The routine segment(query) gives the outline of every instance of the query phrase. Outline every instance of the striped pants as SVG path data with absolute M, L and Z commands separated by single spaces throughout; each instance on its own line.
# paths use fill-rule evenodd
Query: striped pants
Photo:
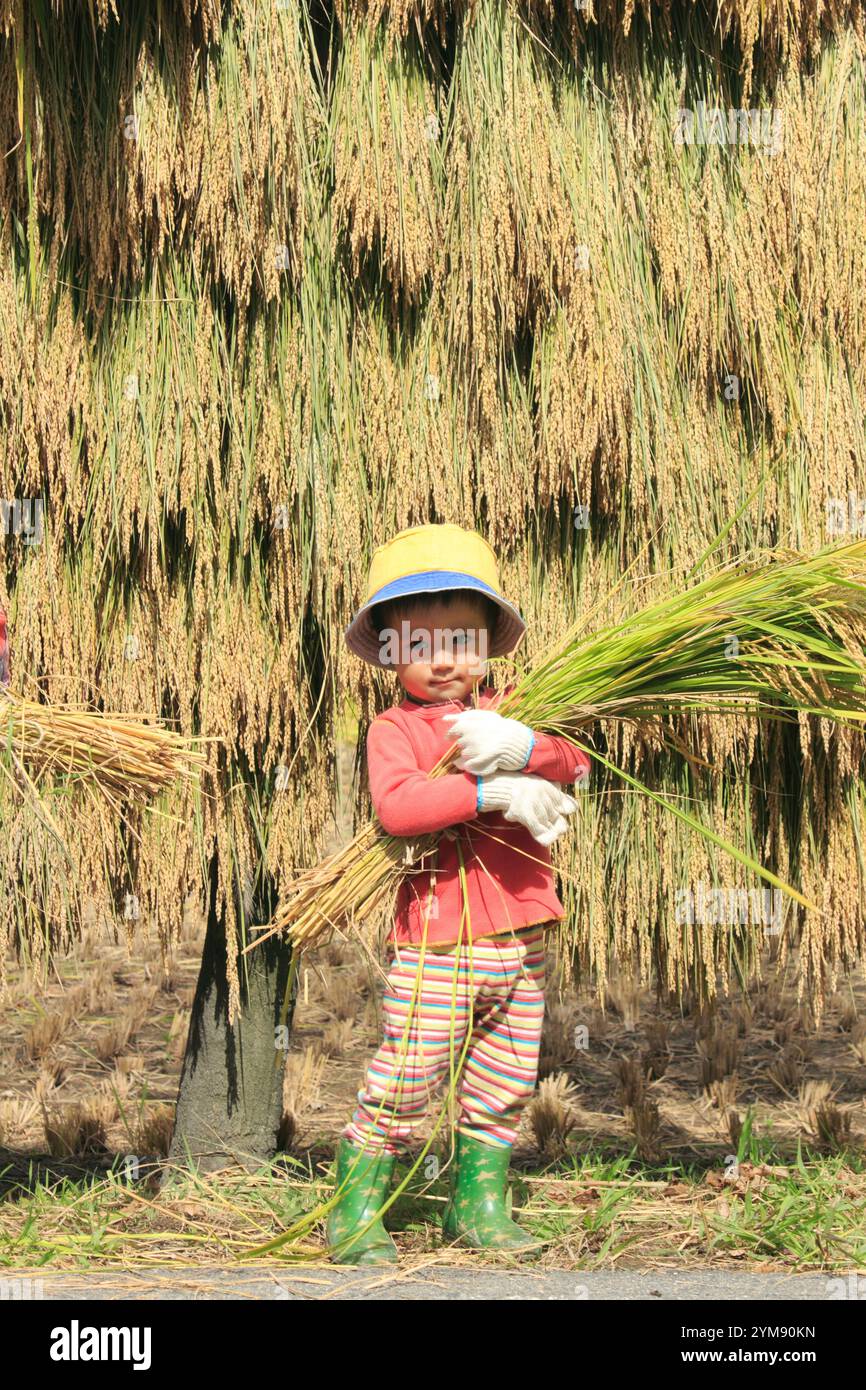
M 390 968 L 383 1000 L 384 1040 L 368 1068 L 355 1113 L 341 1135 L 357 1145 L 398 1154 L 424 1119 L 433 1090 L 453 1072 L 457 1074 L 458 1130 L 491 1145 L 513 1145 L 521 1113 L 536 1083 L 544 1005 L 545 964 L 544 929 L 540 924 L 444 951 L 401 945 Z M 459 1060 L 468 1036 L 468 1045 L 462 1068 Z

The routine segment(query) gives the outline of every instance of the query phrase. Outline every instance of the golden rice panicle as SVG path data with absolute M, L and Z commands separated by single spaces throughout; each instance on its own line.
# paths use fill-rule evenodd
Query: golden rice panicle
M 388 287 L 416 304 L 431 279 L 442 238 L 441 176 L 437 176 L 440 138 L 437 91 L 416 38 L 403 44 L 398 55 L 387 56 L 384 33 L 363 23 L 344 29 L 330 115 L 334 132 L 334 195 L 332 207 L 334 237 L 346 236 L 353 278 L 361 277 L 365 259 L 376 253 L 383 267 Z
M 436 34 L 443 45 L 447 38 L 446 25 L 451 14 L 470 17 L 476 0 L 334 0 L 334 8 L 342 31 L 364 24 L 370 31 L 382 30 L 387 37 L 388 53 L 392 52 L 397 41 L 407 39 L 411 29 L 424 29 Z
M 0 132 L 13 155 L 0 175 L 0 207 L 27 220 L 28 187 L 24 151 L 29 149 L 42 210 L 63 229 L 63 241 L 87 263 L 82 285 L 87 309 L 99 321 L 109 309 L 115 285 L 128 277 L 139 286 L 153 265 L 170 265 L 177 248 L 199 283 L 214 275 L 244 305 L 264 289 L 265 300 L 276 299 L 287 272 L 297 281 L 303 257 L 303 231 L 319 195 L 310 174 L 324 123 L 323 103 L 311 69 L 304 5 L 223 7 L 218 0 L 206 0 L 193 9 L 187 4 L 161 14 L 157 28 L 146 7 L 126 12 L 116 34 L 92 36 L 90 17 L 68 6 L 49 23 L 64 39 L 53 44 L 51 60 L 27 35 L 23 46 L 24 110 L 28 141 L 19 139 L 14 13 L 0 51 L 0 73 L 7 99 L 0 103 Z M 241 344 L 246 333 L 246 314 L 235 325 Z M 213 63 L 208 48 L 218 42 L 221 61 Z M 84 113 L 80 125 L 67 119 L 70 111 Z M 175 76 L 171 84 L 162 79 L 167 66 Z M 52 241 L 50 255 L 60 254 L 60 241 Z

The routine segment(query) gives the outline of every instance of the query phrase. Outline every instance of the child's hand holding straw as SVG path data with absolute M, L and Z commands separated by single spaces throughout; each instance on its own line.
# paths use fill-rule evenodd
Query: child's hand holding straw
M 505 774 L 518 772 L 527 765 L 535 742 L 533 730 L 521 721 L 503 716 L 493 709 L 472 709 L 444 717 L 443 722 L 459 743 L 460 751 L 454 765 L 479 777 L 478 811 L 502 810 L 506 820 L 518 821 L 525 826 L 540 844 L 549 845 L 569 828 L 566 818 L 576 810 L 577 802 L 551 781 L 528 774 L 521 776 Z
M 521 776 L 501 774 L 479 779 L 478 792 L 478 808 L 480 812 L 501 810 L 506 820 L 516 821 L 525 826 L 540 844 L 549 845 L 568 828 L 565 817 L 577 810 L 577 802 L 555 784 L 542 778 L 528 775 Z
M 535 739 L 532 729 L 518 720 L 504 717 L 492 709 L 470 709 L 457 714 L 445 716 L 442 722 L 449 726 L 449 731 L 459 742 L 461 750 L 455 766 L 478 776 L 486 776 L 498 770 L 513 772 L 526 767 Z

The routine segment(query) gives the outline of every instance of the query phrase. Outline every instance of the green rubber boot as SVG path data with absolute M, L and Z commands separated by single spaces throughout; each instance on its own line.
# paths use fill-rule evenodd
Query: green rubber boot
M 337 1202 L 328 1215 L 326 1225 L 328 1246 L 333 1251 L 357 1229 L 364 1226 L 382 1206 L 387 1197 L 396 1156 L 383 1151 L 366 1152 L 343 1137 L 338 1145 L 335 1190 L 343 1188 Z M 353 1265 L 391 1263 L 398 1261 L 397 1249 L 379 1217 L 348 1248 L 333 1254 L 334 1262 Z
M 457 1131 L 456 1156 L 452 1170 L 451 1191 L 443 1216 L 443 1234 L 475 1249 L 493 1249 L 537 1251 L 545 1244 L 529 1235 L 506 1215 L 504 1194 L 506 1178 L 512 1151 L 510 1146 L 490 1145 Z

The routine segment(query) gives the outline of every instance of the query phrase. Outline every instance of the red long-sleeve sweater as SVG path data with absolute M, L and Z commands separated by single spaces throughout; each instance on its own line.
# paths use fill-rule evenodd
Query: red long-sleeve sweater
M 373 807 L 384 831 L 410 839 L 445 829 L 435 852 L 414 870 L 410 869 L 398 892 L 392 941 L 421 943 L 426 919 L 428 944 L 454 942 L 460 938 L 463 901 L 456 843 L 461 845 L 467 881 L 469 914 L 461 932 L 464 941 L 564 917 L 564 908 L 555 891 L 549 847 L 539 844 L 522 824 L 506 820 L 502 811 L 477 812 L 477 776 L 456 770 L 432 779 L 427 775 L 455 740 L 441 720 L 445 716 L 473 706 L 473 701 L 450 700 L 421 705 L 407 699 L 373 719 L 367 737 L 368 774 Z M 589 772 L 590 758 L 565 738 L 535 732 L 535 743 L 524 771 L 564 785 L 583 781 Z M 494 705 L 505 695 L 481 685 L 475 703 L 480 709 Z

